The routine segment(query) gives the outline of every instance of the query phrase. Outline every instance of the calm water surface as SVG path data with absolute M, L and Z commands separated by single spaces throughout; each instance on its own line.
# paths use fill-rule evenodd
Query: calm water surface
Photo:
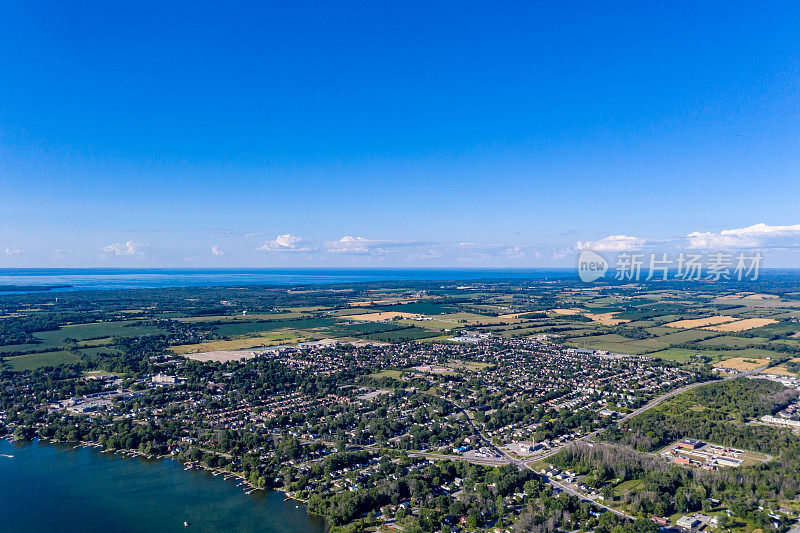
M 13 455 L 13 459 L 0 455 L 0 531 L 29 532 L 193 532 L 321 533 L 325 530 L 322 519 L 309 515 L 303 506 L 290 501 L 284 502 L 283 493 L 259 491 L 248 496 L 234 483 L 198 470 L 185 471 L 182 465 L 172 460 L 151 461 L 100 453 L 94 449 L 39 443 L 11 443 L 0 439 L 0 454 Z M 184 527 L 183 521 L 190 521 L 190 527 Z
M 0 285 L 34 286 L 57 285 L 70 285 L 70 288 L 59 288 L 54 291 L 75 290 L 103 290 L 195 286 L 272 285 L 325 284 L 404 280 L 466 280 L 489 279 L 534 279 L 576 277 L 572 269 L 561 270 L 527 269 L 194 269 L 28 269 L 0 269 Z

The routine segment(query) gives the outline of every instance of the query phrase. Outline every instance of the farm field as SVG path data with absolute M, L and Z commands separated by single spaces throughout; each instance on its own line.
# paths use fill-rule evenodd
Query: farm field
M 375 309 L 388 312 L 398 312 L 409 313 L 415 315 L 438 315 L 447 314 L 455 311 L 458 309 L 453 306 L 444 304 L 423 302 L 418 302 L 414 303 L 405 303 L 388 306 L 374 306 Z
M 256 348 L 327 338 L 369 342 L 435 342 L 462 335 L 465 329 L 508 339 L 528 338 L 545 334 L 549 342 L 563 341 L 568 347 L 604 350 L 612 353 L 655 356 L 690 364 L 692 354 L 708 357 L 712 362 L 739 357 L 761 359 L 800 355 L 800 326 L 800 313 L 780 298 L 739 295 L 720 303 L 719 297 L 735 295 L 740 291 L 704 286 L 697 290 L 635 285 L 597 287 L 526 280 L 518 283 L 470 282 L 428 284 L 421 288 L 413 282 L 330 288 L 310 287 L 256 289 L 213 288 L 214 297 L 204 300 L 205 289 L 187 289 L 167 298 L 155 291 L 137 303 L 135 298 L 113 308 L 108 321 L 92 322 L 105 316 L 97 309 L 85 317 L 73 315 L 57 330 L 31 332 L 22 343 L 0 346 L 0 356 L 27 352 L 38 353 L 38 358 L 28 357 L 28 365 L 54 358 L 42 351 L 71 352 L 67 359 L 97 363 L 103 356 L 118 357 L 125 344 L 116 340 L 170 334 L 171 351 L 179 354 Z M 6 309 L 1 320 L 14 320 L 29 314 L 50 314 L 52 302 Z M 800 293 L 786 292 L 783 297 L 800 301 Z M 773 307 L 749 305 L 768 301 Z M 93 307 L 82 300 L 83 308 Z M 414 320 L 422 314 L 427 320 Z M 31 336 L 41 342 L 30 342 Z
M 170 346 L 170 350 L 177 355 L 183 355 L 191 353 L 217 351 L 223 351 L 242 350 L 260 347 L 267 347 L 285 344 L 290 344 L 312 340 L 310 336 L 299 335 L 295 332 L 277 332 L 275 333 L 268 333 L 258 336 L 254 336 L 230 340 L 223 340 L 207 342 L 197 344 L 179 345 Z
M 717 336 L 697 343 L 701 346 L 713 349 L 716 347 L 741 348 L 746 348 L 767 342 L 767 339 L 759 338 L 750 338 L 727 336 Z
M 280 320 L 300 318 L 306 315 L 302 311 L 310 312 L 314 310 L 306 309 L 299 309 L 283 313 L 250 313 L 246 315 L 241 314 L 233 315 L 215 315 L 195 317 L 189 317 L 183 316 L 174 319 L 181 322 L 192 323 L 221 322 L 236 322 L 263 321 Z
M 641 355 L 669 348 L 669 344 L 660 341 L 656 339 L 643 339 L 639 340 L 631 339 L 615 334 L 607 334 L 609 335 L 592 336 L 572 338 L 567 340 L 567 344 L 573 347 L 608 351 L 614 353 L 618 353 L 634 355 Z
M 669 348 L 664 350 L 653 352 L 647 355 L 654 357 L 681 362 L 686 362 L 690 361 L 692 357 L 703 354 L 703 352 L 696 350 L 677 348 Z
M 721 332 L 735 332 L 744 331 L 761 327 L 777 322 L 773 319 L 761 318 L 750 318 L 748 319 L 720 324 L 712 326 L 707 326 L 702 329 Z
M 758 359 L 743 357 L 733 357 L 720 362 L 717 366 L 739 371 L 748 371 L 769 364 L 770 360 L 766 359 Z
M 397 370 L 388 369 L 384 370 L 369 375 L 370 378 L 379 379 L 385 378 L 398 379 L 402 376 L 403 371 Z
M 664 324 L 664 326 L 673 328 L 688 329 L 697 328 L 729 322 L 736 320 L 736 317 L 730 316 L 713 316 L 711 317 L 680 320 Z
M 792 372 L 788 370 L 787 365 L 783 364 L 763 370 L 763 374 L 769 374 L 781 376 L 794 377 L 798 376 L 798 372 Z
M 432 332 L 419 328 L 411 327 L 413 328 L 407 328 L 385 332 L 374 333 L 362 335 L 361 338 L 372 340 L 387 342 L 398 342 L 419 340 L 431 337 L 438 337 L 442 335 L 440 333 Z
M 56 366 L 60 364 L 65 364 L 74 363 L 80 361 L 79 357 L 73 353 L 63 350 L 58 351 L 46 352 L 9 357 L 3 360 L 5 364 L 9 365 L 12 370 L 18 371 L 35 369 L 40 367 L 49 366 Z
M 615 318 L 616 313 L 612 312 L 607 312 L 605 313 L 584 313 L 584 317 L 585 316 L 595 322 L 608 326 L 612 326 L 625 323 L 630 321 L 630 319 L 619 318 Z
M 409 319 L 417 317 L 421 315 L 407 312 L 384 311 L 386 312 L 376 312 L 341 316 L 341 318 L 350 320 L 363 321 L 386 321 L 396 319 Z
M 675 332 L 673 328 L 663 328 L 673 332 L 658 337 L 658 340 L 670 344 L 681 344 L 691 342 L 695 342 L 710 338 L 719 337 L 717 334 L 698 330 L 686 330 Z M 657 328 L 650 328 L 647 332 L 653 332 L 652 330 Z

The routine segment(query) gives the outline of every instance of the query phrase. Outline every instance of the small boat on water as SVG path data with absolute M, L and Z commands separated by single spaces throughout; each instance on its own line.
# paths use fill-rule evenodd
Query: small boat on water
M 183 527 L 187 527 L 191 524 L 187 521 L 184 521 L 183 525 L 185 526 Z
M 0 454 L 0 457 L 12 458 L 14 457 L 13 455 L 5 454 Z

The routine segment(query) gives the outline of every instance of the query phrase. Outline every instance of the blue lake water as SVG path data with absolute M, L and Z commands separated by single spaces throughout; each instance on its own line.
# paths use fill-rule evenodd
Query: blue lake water
M 325 284 L 404 280 L 453 280 L 457 281 L 487 279 L 553 279 L 576 278 L 574 269 L 320 269 L 80 269 L 0 269 L 0 285 L 33 286 L 70 285 L 69 288 L 53 289 L 57 291 L 70 290 L 103 290 L 195 286 L 200 287 L 242 285 L 280 285 Z
M 258 491 L 248 496 L 235 483 L 199 470 L 184 471 L 182 464 L 171 460 L 146 460 L 102 453 L 94 449 L 39 443 L 12 443 L 0 439 L 0 498 L 0 531 L 23 533 L 34 532 L 94 533 L 109 532 L 131 533 L 142 532 L 211 532 L 322 533 L 325 529 L 323 519 L 308 514 L 301 504 L 284 500 L 283 493 Z M 184 527 L 184 521 L 190 522 L 189 527 Z

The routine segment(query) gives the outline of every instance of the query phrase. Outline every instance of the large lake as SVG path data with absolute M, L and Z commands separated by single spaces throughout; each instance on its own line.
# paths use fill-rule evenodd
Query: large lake
M 577 277 L 574 269 L 357 269 L 149 269 L 7 269 L 0 269 L 0 285 L 34 286 L 53 285 L 68 285 L 72 287 L 54 290 L 101 290 L 196 286 L 271 285 L 325 284 L 405 280 L 466 280 L 489 279 L 532 279 Z
M 102 453 L 93 449 L 40 443 L 11 443 L 0 439 L 0 454 L 13 455 L 13 459 L 0 455 L 0 531 L 29 532 L 176 532 L 189 533 L 193 531 L 214 532 L 319 533 L 325 531 L 322 519 L 309 515 L 303 506 L 291 501 L 284 501 L 283 493 L 258 491 L 248 496 L 234 483 L 198 470 L 185 471 L 182 465 L 172 460 L 151 461 Z M 184 527 L 184 521 L 190 522 L 190 527 Z

